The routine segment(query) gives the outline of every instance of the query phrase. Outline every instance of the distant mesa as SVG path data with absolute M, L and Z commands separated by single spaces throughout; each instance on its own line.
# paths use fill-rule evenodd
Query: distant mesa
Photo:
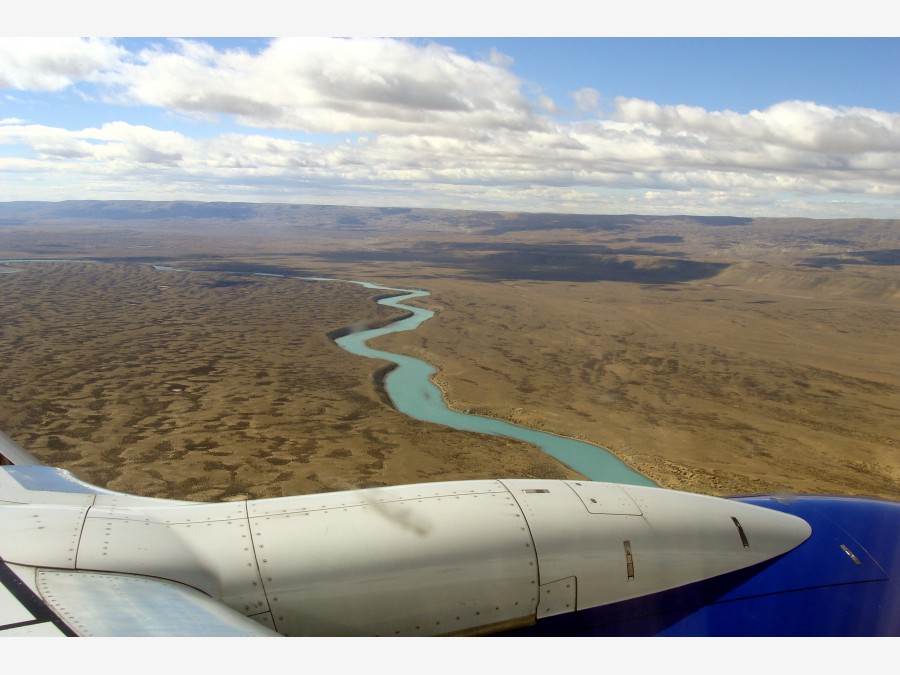
M 125 221 L 169 221 L 175 223 L 190 220 L 253 222 L 270 226 L 292 227 L 313 225 L 324 229 L 339 228 L 355 230 L 408 225 L 419 227 L 423 221 L 442 226 L 457 227 L 463 220 L 467 226 L 483 235 L 494 235 L 517 231 L 568 229 L 587 231 L 625 231 L 633 227 L 650 224 L 689 224 L 722 227 L 752 224 L 753 218 L 718 216 L 647 216 L 634 214 L 614 215 L 531 213 L 378 207 L 359 207 L 295 204 L 271 204 L 240 202 L 146 201 L 122 201 L 72 200 L 59 202 L 18 201 L 0 203 L 0 226 L 18 225 L 41 221 L 67 221 L 77 224 Z

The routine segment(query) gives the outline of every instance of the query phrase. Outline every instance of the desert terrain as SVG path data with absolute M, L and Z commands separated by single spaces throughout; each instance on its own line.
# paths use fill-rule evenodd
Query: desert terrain
M 9 263 L 0 277 L 0 364 L 0 428 L 42 460 L 112 489 L 147 495 L 212 501 L 449 479 L 491 477 L 578 477 L 573 471 L 528 445 L 409 420 L 392 409 L 379 384 L 384 364 L 346 354 L 328 336 L 349 326 L 388 321 L 399 314 L 374 303 L 379 292 L 353 285 L 251 275 L 252 271 L 363 280 L 431 291 L 421 302 L 438 314 L 414 332 L 385 336 L 373 346 L 419 357 L 439 367 L 437 378 L 450 406 L 601 444 L 661 486 L 713 494 L 836 493 L 900 498 L 900 351 L 896 347 L 900 313 L 900 221 L 880 221 L 557 215 L 273 205 L 122 202 L 0 203 L 0 258 L 89 259 L 97 262 Z

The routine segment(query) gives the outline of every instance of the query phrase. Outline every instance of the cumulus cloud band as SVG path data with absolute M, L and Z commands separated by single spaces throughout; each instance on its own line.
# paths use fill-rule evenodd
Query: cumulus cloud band
M 598 112 L 601 93 L 587 86 L 571 93 L 579 118 L 558 115 L 563 107 L 540 92 L 527 95 L 510 59 L 493 51 L 483 62 L 461 55 L 445 45 L 388 39 L 276 39 L 258 51 L 219 49 L 201 41 L 177 40 L 130 51 L 114 40 L 67 39 L 46 41 L 0 40 L 0 88 L 14 93 L 78 91 L 83 87 L 124 112 L 131 106 L 151 106 L 202 121 L 228 120 L 232 129 L 202 136 L 120 121 L 74 130 L 27 122 L 0 109 L 0 168 L 13 173 L 36 162 L 65 170 L 70 180 L 105 182 L 121 171 L 139 180 L 141 170 L 166 170 L 170 182 L 205 186 L 215 181 L 259 187 L 261 179 L 281 192 L 297 185 L 351 185 L 372 191 L 389 186 L 421 195 L 460 194 L 467 185 L 472 194 L 487 194 L 501 186 L 521 195 L 558 195 L 557 210 L 576 210 L 622 190 L 643 194 L 651 205 L 659 194 L 689 195 L 699 214 L 724 193 L 751 209 L 771 201 L 771 194 L 807 198 L 830 193 L 878 201 L 880 209 L 900 196 L 900 114 L 863 108 L 833 108 L 806 101 L 788 101 L 746 113 L 657 103 L 633 98 L 615 98 L 609 115 Z M 337 134 L 345 139 L 310 142 L 296 141 L 293 132 Z M 1 196 L 15 199 L 14 186 Z

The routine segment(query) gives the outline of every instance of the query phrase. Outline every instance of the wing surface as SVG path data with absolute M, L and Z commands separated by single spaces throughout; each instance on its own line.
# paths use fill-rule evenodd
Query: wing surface
M 278 636 L 276 632 L 264 624 L 271 621 L 270 616 L 249 618 L 195 589 L 180 583 L 146 576 L 38 567 L 9 563 L 0 558 L 0 637 L 99 636 L 229 636 Z M 133 496 L 105 489 L 80 480 L 67 470 L 46 466 L 0 431 L 0 509 L 5 517 L 8 530 L 12 516 L 21 516 L 21 510 L 34 508 L 34 519 L 49 508 L 48 514 L 74 507 L 83 514 L 101 500 L 106 508 L 158 505 L 174 506 L 192 503 Z
M 276 632 L 256 621 L 244 616 L 196 590 L 182 584 L 159 579 L 134 575 L 34 568 L 1 563 L 3 570 L 0 579 L 4 584 L 0 592 L 0 636 L 36 635 L 40 636 L 63 635 L 118 637 L 256 637 L 279 636 Z

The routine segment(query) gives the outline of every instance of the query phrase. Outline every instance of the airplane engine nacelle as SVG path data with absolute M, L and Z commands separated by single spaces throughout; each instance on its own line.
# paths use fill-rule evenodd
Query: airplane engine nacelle
M 491 633 L 533 623 L 538 618 L 658 592 L 756 564 L 794 548 L 810 535 L 810 527 L 799 518 L 728 500 L 658 489 L 575 481 L 509 480 L 439 483 L 249 502 L 248 513 L 259 567 L 276 630 L 288 635 L 426 635 Z
M 724 499 L 655 488 L 582 481 L 535 481 L 503 480 L 522 508 L 537 549 L 541 595 L 536 618 L 603 605 L 667 590 L 757 564 L 793 549 L 809 537 L 812 529 L 802 519 L 761 508 L 743 508 L 748 505 Z

